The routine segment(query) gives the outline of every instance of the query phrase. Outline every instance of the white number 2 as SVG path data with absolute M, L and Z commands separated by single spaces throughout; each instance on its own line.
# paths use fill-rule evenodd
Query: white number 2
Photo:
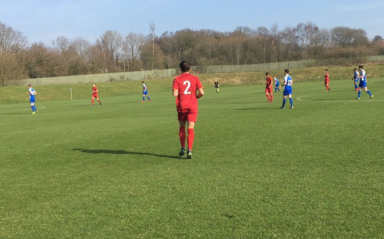
M 190 81 L 185 81 L 184 80 L 183 85 L 187 85 L 186 90 L 185 88 L 184 94 L 191 94 L 193 93 L 189 91 L 189 89 L 191 86 L 191 85 Z

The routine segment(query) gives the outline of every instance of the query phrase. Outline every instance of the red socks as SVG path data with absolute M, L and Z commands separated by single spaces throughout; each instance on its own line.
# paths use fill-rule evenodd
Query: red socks
M 273 101 L 273 95 L 271 93 L 270 100 L 272 103 Z
M 94 99 L 92 99 L 92 105 L 94 105 Z
M 329 91 L 329 86 L 326 86 L 326 91 Z
M 179 136 L 182 149 L 183 148 L 185 148 L 185 142 L 186 136 L 185 127 L 180 127 L 179 130 Z
M 187 137 L 188 145 L 188 150 L 191 151 L 192 151 L 193 144 L 194 140 L 194 129 L 190 129 L 189 127 L 188 132 L 188 139 Z M 185 127 L 180 127 L 179 130 L 179 136 L 182 149 L 183 148 L 185 148 L 185 144 L 186 134 Z
M 189 127 L 188 132 L 188 150 L 192 151 L 193 144 L 194 140 L 194 129 L 191 128 L 191 130 Z
M 270 100 L 270 98 L 268 94 L 266 94 L 266 96 L 268 100 L 269 102 Z

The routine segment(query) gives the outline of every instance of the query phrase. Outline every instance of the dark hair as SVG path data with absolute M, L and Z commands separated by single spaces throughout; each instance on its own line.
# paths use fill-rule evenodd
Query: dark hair
M 363 69 L 363 66 L 361 65 L 360 64 L 359 68 Z
M 358 68 L 354 68 L 354 71 L 358 70 L 356 69 Z
M 284 73 L 289 73 L 289 69 L 285 69 Z
M 325 69 L 325 71 L 328 71 L 328 69 Z
M 269 72 L 264 73 L 267 75 L 269 75 Z
M 30 85 L 32 84 L 28 84 L 28 87 L 32 86 Z
M 143 83 L 144 83 L 144 81 L 140 82 Z
M 182 61 L 180 64 L 180 68 L 182 71 L 183 72 L 189 72 L 190 68 L 190 66 L 191 66 L 189 62 L 185 61 Z

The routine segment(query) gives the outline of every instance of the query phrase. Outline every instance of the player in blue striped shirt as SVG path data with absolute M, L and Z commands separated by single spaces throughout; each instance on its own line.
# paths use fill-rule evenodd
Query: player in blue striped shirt
M 355 91 L 358 91 L 358 87 L 359 75 L 359 71 L 358 73 L 357 68 L 354 68 L 354 77 L 352 79 L 354 82 L 355 87 Z
M 367 85 L 367 79 L 365 69 L 364 71 L 362 64 L 360 67 L 359 65 L 360 75 L 361 76 L 357 76 L 361 79 L 360 80 L 358 92 L 358 98 L 356 99 L 360 99 L 361 94 L 361 90 L 364 89 L 370 96 L 370 98 L 373 98 L 373 94 L 368 90 Z
M 277 79 L 274 75 L 275 85 L 275 92 L 280 91 L 280 84 L 278 78 Z
M 289 74 L 289 70 L 287 68 L 284 72 L 285 76 L 283 85 L 285 86 L 283 94 L 283 105 L 279 108 L 284 109 L 285 107 L 287 95 L 289 98 L 290 103 L 291 107 L 289 108 L 293 109 L 294 107 L 293 108 L 292 91 L 292 86 L 293 82 L 292 78 Z
M 31 107 L 32 111 L 32 114 L 35 114 L 37 111 L 35 104 L 35 95 L 38 93 L 33 89 L 31 84 L 29 84 L 28 87 L 29 87 L 29 91 L 28 93 Z
M 148 89 L 145 83 L 143 82 L 145 81 L 142 81 L 143 93 L 143 98 L 142 103 L 145 103 L 145 98 L 146 96 L 151 103 L 151 100 L 149 96 L 148 95 Z

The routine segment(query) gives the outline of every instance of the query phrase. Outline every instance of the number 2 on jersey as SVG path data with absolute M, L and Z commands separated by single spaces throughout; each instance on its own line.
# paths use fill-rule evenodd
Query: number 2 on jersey
M 191 94 L 193 93 L 189 91 L 189 89 L 191 86 L 191 85 L 190 81 L 185 81 L 184 80 L 183 85 L 187 85 L 186 90 L 185 88 L 184 94 Z

